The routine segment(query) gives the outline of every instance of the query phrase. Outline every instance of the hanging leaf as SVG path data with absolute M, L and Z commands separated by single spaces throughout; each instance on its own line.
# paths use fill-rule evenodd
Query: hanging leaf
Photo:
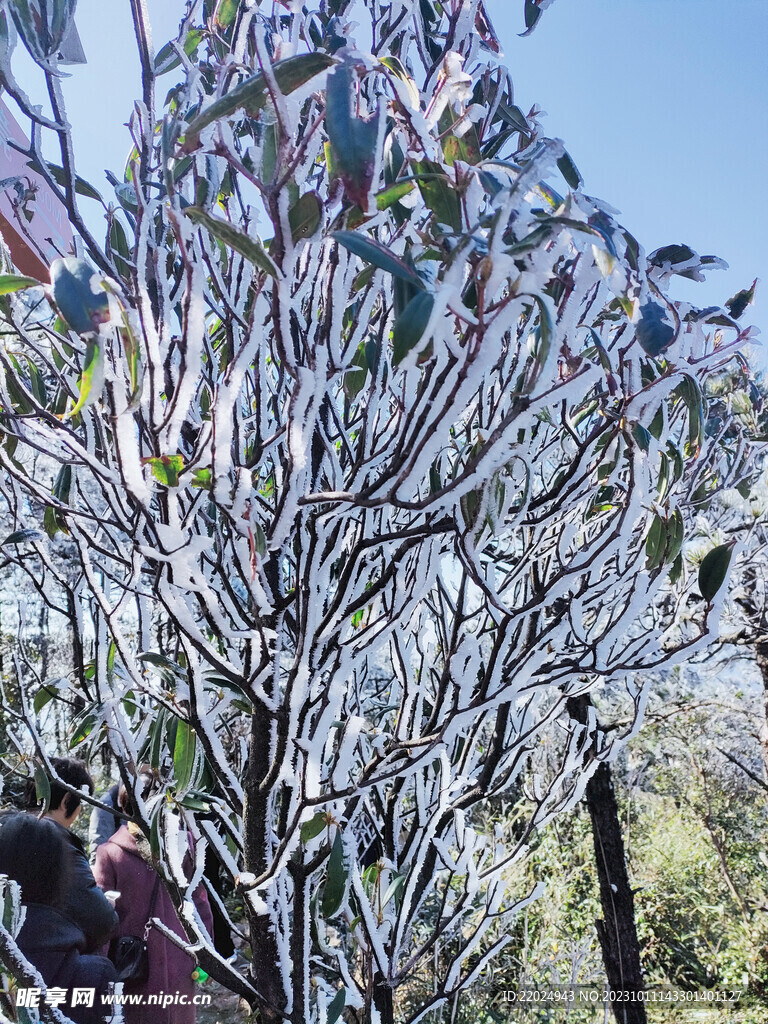
M 261 270 L 274 278 L 279 277 L 279 271 L 259 240 L 253 238 L 228 221 L 213 216 L 206 211 L 196 206 L 190 206 L 183 212 L 195 223 L 200 225 L 210 232 L 215 238 L 238 253 Z
M 215 19 L 217 26 L 225 31 L 231 27 L 235 20 L 240 4 L 240 0 L 220 0 L 217 7 Z
M 566 182 L 571 189 L 575 190 L 579 188 L 584 181 L 574 162 L 568 153 L 564 152 L 562 156 L 557 161 L 557 166 Z
M 643 349 L 650 355 L 655 357 L 668 348 L 675 338 L 675 330 L 666 317 L 666 311 L 658 304 L 648 300 L 640 309 L 640 318 L 635 327 L 636 337 Z
M 386 906 L 390 901 L 397 896 L 404 884 L 406 879 L 406 875 L 396 874 L 395 875 L 384 894 L 381 902 L 382 906 Z
M 184 151 L 190 152 L 198 148 L 200 133 L 209 125 L 222 118 L 230 116 L 240 109 L 244 109 L 247 114 L 254 116 L 269 103 L 270 96 L 264 74 L 259 72 L 214 102 L 190 124 L 185 133 Z M 275 64 L 272 70 L 279 89 L 284 95 L 288 95 L 336 63 L 333 57 L 318 51 L 288 58 Z
M 345 372 L 343 380 L 343 388 L 346 395 L 350 401 L 354 401 L 364 387 L 366 382 L 368 371 L 368 366 L 365 348 L 365 342 L 361 342 L 352 360 L 352 368 Z
M 343 903 L 346 890 L 347 872 L 344 862 L 344 852 L 341 832 L 337 828 L 330 855 L 326 880 L 323 892 L 321 909 L 323 918 L 329 920 L 339 911 Z
M 48 71 L 48 61 L 58 52 L 75 12 L 76 0 L 48 0 L 42 6 L 29 0 L 15 0 L 9 7 L 17 29 L 31 57 Z
M 350 63 L 339 64 L 328 78 L 326 97 L 326 129 L 333 151 L 334 167 L 343 184 L 347 197 L 365 213 L 368 209 L 370 192 L 375 169 L 380 125 L 378 112 L 367 118 L 357 117 L 352 110 L 356 92 L 355 88 L 356 76 Z
M 462 222 L 461 208 L 458 195 L 440 164 L 428 160 L 414 162 L 412 166 L 417 177 L 417 181 L 423 200 L 434 216 L 438 224 L 446 225 L 455 233 L 461 232 Z
M 704 438 L 705 416 L 703 393 L 696 379 L 685 373 L 682 381 L 672 393 L 684 401 L 687 408 L 689 426 L 686 453 L 695 457 L 699 452 Z
M 434 295 L 426 292 L 419 292 L 407 305 L 395 322 L 393 332 L 393 361 L 396 366 L 403 360 L 408 353 L 418 346 L 425 332 L 434 307 Z
M 669 518 L 668 525 L 668 542 L 665 554 L 665 561 L 674 563 L 680 552 L 684 539 L 684 522 L 680 510 L 676 509 Z
M 331 237 L 350 251 L 364 260 L 421 290 L 425 290 L 425 284 L 416 272 L 384 245 L 366 235 L 351 231 L 337 231 L 332 233 Z
M 707 553 L 701 563 L 698 575 L 698 584 L 701 595 L 710 604 L 725 581 L 728 573 L 735 541 L 724 544 L 718 545 Z
M 0 275 L 0 295 L 4 295 L 33 287 L 41 286 L 41 282 L 31 277 L 16 275 Z
M 323 208 L 322 202 L 317 192 L 308 192 L 303 195 L 290 207 L 288 216 L 294 245 L 302 238 L 312 237 L 317 231 L 321 224 Z
M 522 36 L 527 36 L 533 31 L 542 13 L 539 4 L 540 0 L 525 0 L 524 13 L 524 18 L 526 27 L 526 31 L 519 34 Z
M 96 273 L 88 262 L 75 256 L 54 260 L 50 269 L 53 300 L 61 316 L 66 322 L 70 329 L 80 334 L 89 334 L 98 330 L 99 325 L 109 320 L 108 296 L 103 289 L 94 290 L 92 283 Z
M 173 750 L 173 756 L 174 774 L 177 791 L 183 791 L 189 786 L 194 773 L 196 758 L 196 734 L 190 725 L 184 721 L 178 719 L 178 723 Z
M 325 812 L 317 812 L 310 820 L 303 823 L 300 829 L 300 836 L 302 843 L 306 843 L 320 835 L 327 826 L 327 817 Z
M 75 405 L 67 414 L 66 419 L 72 418 L 96 397 L 96 384 L 100 386 L 102 377 L 103 353 L 101 347 L 93 338 L 86 345 L 85 366 L 80 379 L 80 390 L 79 397 Z
M 57 686 L 50 684 L 44 684 L 36 694 L 33 701 L 33 706 L 35 714 L 39 714 L 45 706 L 58 696 L 59 691 Z
M 51 795 L 51 787 L 50 780 L 44 767 L 38 764 L 35 768 L 34 777 L 36 800 L 36 804 L 42 804 L 45 811 L 47 811 L 50 805 Z
M 653 519 L 646 541 L 646 568 L 649 572 L 655 569 L 662 563 L 666 546 L 667 538 L 666 526 L 663 518 L 655 513 Z
M 70 750 L 86 740 L 97 724 L 98 720 L 95 714 L 90 713 L 83 716 L 79 716 L 75 723 L 76 727 L 69 743 Z
M 343 985 L 336 993 L 327 1007 L 326 1014 L 326 1024 L 335 1024 L 340 1018 L 346 1003 L 346 989 Z

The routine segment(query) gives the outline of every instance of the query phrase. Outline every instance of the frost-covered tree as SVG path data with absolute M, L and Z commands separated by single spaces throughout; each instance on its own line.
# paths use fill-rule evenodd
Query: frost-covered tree
M 99 193 L 77 176 L 56 53 L 73 2 L 48 0 L 41 23 L 14 2 L 3 6 L 2 83 L 32 124 L 28 157 L 61 196 L 80 237 L 78 255 L 55 261 L 44 285 L 9 273 L 1 279 L 6 327 L 0 352 L 0 486 L 13 526 L 2 547 L 83 650 L 67 680 L 41 688 L 22 670 L 6 766 L 18 772 L 34 753 L 44 796 L 45 716 L 62 700 L 79 707 L 70 742 L 78 752 L 109 745 L 129 786 L 145 761 L 157 769 L 161 791 L 139 806 L 139 817 L 201 965 L 274 1021 L 413 1020 L 456 999 L 510 939 L 509 920 L 541 890 L 520 893 L 506 883 L 532 832 L 579 799 L 590 776 L 634 728 L 606 732 L 568 715 L 569 699 L 599 691 L 602 709 L 627 690 L 639 716 L 647 693 L 634 679 L 704 646 L 716 632 L 730 548 L 720 544 L 699 579 L 687 578 L 679 550 L 703 496 L 740 478 L 749 454 L 740 430 L 705 435 L 702 383 L 747 337 L 724 310 L 698 310 L 667 297 L 673 273 L 696 277 L 716 261 L 675 244 L 649 256 L 606 206 L 584 194 L 572 158 L 518 107 L 481 0 L 324 0 L 316 11 L 298 2 L 188 2 L 177 38 L 156 53 L 143 1 L 131 0 L 144 85 L 130 122 L 134 147 L 107 211 L 103 247 L 79 211 Z M 206 849 L 229 871 L 243 900 L 249 969 L 242 973 L 217 954 L 188 897 L 203 873 Z M 478 806 L 524 785 L 533 810 L 514 834 L 479 828 Z M 46 74 L 49 111 L 25 96 L 11 75 L 16 34 Z M 181 867 L 188 829 L 196 840 L 193 878 Z M 46 137 L 59 143 L 60 167 L 46 161 Z M 547 4 L 527 3 L 529 28 Z

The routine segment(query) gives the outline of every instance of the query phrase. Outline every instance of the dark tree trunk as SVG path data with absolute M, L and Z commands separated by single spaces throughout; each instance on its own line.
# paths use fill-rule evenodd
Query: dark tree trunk
M 604 761 L 587 783 L 586 800 L 592 824 L 596 869 L 599 882 L 602 917 L 596 924 L 609 986 L 612 991 L 626 993 L 625 1000 L 613 1001 L 612 1008 L 618 1024 L 648 1024 L 644 1003 L 632 1000 L 632 993 L 641 993 L 644 988 L 640 957 L 640 948 L 635 920 L 634 898 L 627 871 L 622 830 L 610 767 Z M 585 725 L 591 698 L 585 695 L 569 701 L 569 712 L 578 721 Z
M 246 870 L 258 876 L 266 870 L 270 839 L 269 830 L 269 809 L 268 796 L 260 785 L 269 771 L 269 755 L 271 735 L 271 719 L 266 709 L 261 709 L 252 716 L 249 754 L 245 790 L 246 796 L 244 812 L 244 862 Z M 271 919 L 250 912 L 249 916 L 251 946 L 252 950 L 251 979 L 260 996 L 258 1007 L 262 1020 L 268 1022 L 281 1020 L 285 997 L 278 966 L 279 962 L 277 943 Z
M 755 644 L 756 661 L 763 681 L 763 700 L 764 714 L 760 729 L 760 743 L 766 779 L 768 782 L 768 642 L 763 641 Z

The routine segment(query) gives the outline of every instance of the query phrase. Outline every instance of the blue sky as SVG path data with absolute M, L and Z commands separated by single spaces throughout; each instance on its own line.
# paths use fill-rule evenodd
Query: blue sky
M 712 271 L 705 286 L 675 278 L 674 294 L 702 305 L 719 304 L 757 277 L 762 279 L 756 303 L 742 319 L 762 328 L 761 362 L 768 362 L 768 201 L 765 196 L 768 178 L 768 1 L 754 0 L 557 0 L 542 16 L 532 36 L 520 39 L 523 0 L 489 0 L 516 88 L 516 102 L 526 112 L 535 101 L 549 114 L 542 122 L 548 135 L 562 138 L 584 178 L 584 191 L 607 201 L 622 211 L 622 221 L 650 251 L 664 244 L 685 242 L 702 254 L 719 255 L 729 263 L 729 271 Z
M 584 178 L 584 190 L 621 209 L 623 222 L 650 251 L 664 244 L 685 242 L 702 254 L 711 253 L 727 259 L 731 270 L 712 272 L 705 286 L 678 279 L 674 293 L 703 306 L 722 302 L 757 276 L 765 279 L 756 304 L 745 317 L 760 326 L 768 348 L 768 275 L 765 271 L 768 206 L 765 195 L 768 160 L 768 0 L 556 0 L 530 37 L 521 38 L 523 0 L 486 0 L 515 82 L 517 104 L 526 111 L 535 102 L 546 111 L 545 132 L 563 139 Z M 128 0 L 79 0 L 77 22 L 89 64 L 74 70 L 66 89 L 81 173 L 102 188 L 105 166 L 120 174 L 129 145 L 125 124 L 140 86 Z M 176 0 L 149 0 L 157 49 L 174 34 L 182 4 Z

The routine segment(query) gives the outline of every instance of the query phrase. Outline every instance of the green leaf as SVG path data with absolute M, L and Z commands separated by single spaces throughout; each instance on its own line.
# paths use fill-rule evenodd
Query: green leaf
M 687 244 L 672 244 L 660 248 L 651 253 L 648 258 L 650 262 L 657 266 L 662 267 L 665 263 L 673 266 L 689 262 L 696 258 L 696 254 Z
M 739 319 L 754 300 L 758 280 L 755 279 L 750 288 L 739 291 L 726 302 L 726 306 L 731 316 L 735 319 Z
M 192 121 L 186 131 L 183 149 L 189 152 L 199 147 L 199 135 L 207 126 L 220 119 L 231 115 L 241 108 L 254 117 L 269 102 L 270 96 L 264 74 L 260 71 L 214 102 L 202 113 Z M 336 63 L 334 58 L 324 53 L 314 52 L 288 58 L 275 64 L 272 69 L 279 89 L 286 96 Z
M 688 374 L 684 374 L 683 380 L 673 393 L 683 400 L 688 410 L 689 428 L 688 432 L 687 453 L 694 456 L 698 455 L 704 437 L 705 415 L 703 393 L 696 379 Z
M 412 192 L 415 186 L 413 182 L 409 181 L 402 181 L 394 184 L 384 189 L 376 195 L 377 208 L 380 210 L 386 210 L 403 198 Z
M 583 182 L 583 179 L 575 164 L 566 150 L 557 162 L 557 166 L 570 188 L 574 190 L 578 189 Z
M 92 339 L 87 342 L 85 358 L 85 366 L 80 379 L 80 394 L 74 407 L 67 413 L 66 418 L 70 419 L 78 413 L 96 397 L 94 385 L 101 380 L 102 372 L 103 352 L 96 339 Z
M 33 706 L 35 714 L 39 714 L 48 703 L 57 697 L 58 693 L 58 687 L 50 684 L 44 684 L 36 694 L 33 701 Z
M 183 211 L 195 223 L 200 225 L 206 229 L 218 240 L 241 255 L 255 266 L 274 278 L 279 277 L 279 271 L 259 240 L 253 238 L 228 221 L 213 216 L 199 207 L 192 206 Z
M 70 749 L 75 747 L 84 741 L 90 735 L 98 720 L 94 714 L 88 714 L 77 719 L 77 726 L 69 743 Z
M 300 832 L 301 842 L 306 843 L 320 835 L 327 826 L 326 816 L 326 812 L 317 812 L 312 818 L 301 825 Z
M 161 676 L 165 679 L 177 677 L 182 679 L 185 674 L 184 670 L 178 663 L 159 653 L 150 651 L 140 653 L 137 658 L 142 662 L 151 665 L 156 668 Z
M 187 217 L 209 230 L 213 237 L 238 253 L 273 278 L 279 275 L 278 267 L 276 267 L 259 241 L 226 220 L 216 217 L 197 206 L 189 206 L 184 211 Z
M 658 304 L 648 300 L 640 309 L 640 318 L 635 327 L 636 337 L 643 349 L 650 355 L 655 357 L 665 350 L 675 340 L 675 330 L 666 317 L 666 311 Z
M 514 129 L 514 132 L 521 133 L 526 135 L 531 133 L 531 129 L 526 118 L 519 107 L 501 101 L 498 105 L 497 112 L 500 118 L 507 124 Z
M 239 7 L 240 0 L 220 0 L 216 10 L 216 23 L 222 29 L 226 30 L 231 27 L 235 20 Z
M 2 547 L 11 544 L 19 544 L 41 540 L 44 536 L 41 532 L 35 529 L 31 529 L 27 528 L 12 532 L 2 543 Z
M 415 271 L 389 249 L 382 244 L 366 235 L 358 232 L 344 230 L 333 232 L 331 237 L 350 251 L 364 260 L 421 290 L 425 290 L 425 284 Z
M 289 210 L 289 221 L 293 243 L 295 244 L 302 238 L 312 237 L 317 231 L 321 224 L 323 208 L 321 199 L 316 192 L 308 192 L 301 196 Z
M 665 520 L 657 514 L 654 514 L 653 520 L 646 541 L 646 569 L 650 571 L 656 569 L 662 563 L 667 539 Z
M 151 726 L 149 736 L 149 762 L 154 769 L 160 769 L 161 764 L 166 710 L 160 707 Z
M 382 906 L 386 906 L 399 892 L 406 880 L 405 875 L 396 874 L 392 881 L 390 883 L 381 901 Z
M 521 36 L 527 36 L 532 32 L 541 16 L 542 12 L 539 6 L 539 0 L 525 0 L 524 15 L 526 30 Z
M 395 365 L 399 364 L 411 350 L 418 346 L 425 332 L 434 307 L 434 295 L 426 292 L 419 292 L 406 306 L 395 322 L 393 332 L 393 361 Z
M 193 471 L 192 488 L 211 490 L 213 486 L 213 480 L 211 468 L 200 468 Z
M 343 380 L 343 386 L 344 392 L 350 401 L 354 401 L 357 397 L 364 387 L 367 379 L 368 367 L 365 348 L 365 342 L 361 342 L 352 361 L 352 368 L 345 372 Z
M 438 223 L 447 226 L 456 233 L 461 232 L 462 222 L 461 208 L 458 195 L 441 165 L 429 160 L 413 162 L 413 168 L 417 176 L 417 182 L 426 206 L 430 209 Z
M 55 506 L 47 505 L 44 513 L 43 524 L 45 532 L 51 540 L 61 531 L 68 533 L 65 521 L 63 520 Z
M 42 7 L 27 0 L 15 0 L 9 7 L 19 33 L 29 53 L 35 61 L 46 69 L 49 60 L 59 49 L 74 14 L 76 4 L 76 0 L 50 0 Z
M 641 423 L 635 423 L 632 427 L 632 434 L 639 448 L 646 453 L 649 451 L 651 436 L 650 432 Z
M 54 260 L 50 268 L 53 300 L 61 316 L 72 330 L 80 334 L 87 334 L 97 331 L 100 324 L 109 320 L 108 297 L 102 289 L 95 291 L 91 283 L 96 273 L 87 261 L 72 256 Z
M 196 734 L 190 725 L 183 720 L 179 720 L 176 732 L 173 754 L 174 773 L 177 790 L 182 791 L 189 786 L 194 772 L 196 759 Z
M 321 907 L 323 918 L 327 920 L 331 918 L 340 910 L 345 896 L 347 877 L 347 872 L 344 862 L 344 853 L 342 837 L 339 829 L 337 828 L 328 863 L 328 870 L 324 888 Z
M 183 457 L 178 454 L 173 456 L 165 455 L 158 457 L 147 457 L 142 459 L 142 463 L 150 465 L 152 474 L 161 485 L 168 487 L 174 487 L 178 486 L 180 474 L 184 469 Z
M 335 1024 L 340 1018 L 346 1003 L 346 990 L 343 985 L 336 993 L 327 1007 L 327 1013 L 326 1024 Z
M 160 76 L 180 66 L 181 60 L 172 42 L 170 41 L 161 48 L 155 58 L 154 65 L 155 75 Z M 190 28 L 184 39 L 183 49 L 186 55 L 191 58 L 195 55 L 198 48 L 205 37 L 205 30 L 201 28 Z
M 412 101 L 415 108 L 418 109 L 420 105 L 421 99 L 418 87 L 412 76 L 410 75 L 400 59 L 397 56 L 391 55 L 379 59 L 381 63 L 386 67 L 407 86 Z
M 552 227 L 551 223 L 544 223 L 536 227 L 526 236 L 505 249 L 506 254 L 513 256 L 523 255 L 531 251 L 538 249 L 542 244 L 548 240 L 552 233 Z
M 47 811 L 50 805 L 51 793 L 51 787 L 50 780 L 45 769 L 42 765 L 36 765 L 34 773 L 35 791 L 37 804 L 42 804 L 45 811 Z
M 725 544 L 719 545 L 708 552 L 701 563 L 698 575 L 698 584 L 701 595 L 707 602 L 711 603 L 725 581 L 728 574 L 735 540 Z
M 103 203 L 103 198 L 98 190 L 87 181 L 78 175 L 75 175 L 75 191 L 84 197 L 93 199 Z M 68 181 L 66 173 L 62 167 L 58 165 L 46 162 L 45 166 L 53 178 L 60 187 L 66 188 Z M 37 161 L 31 160 L 26 165 L 34 170 L 38 169 Z
M 352 108 L 356 92 L 356 75 L 351 64 L 346 62 L 337 66 L 328 79 L 326 94 L 326 130 L 332 147 L 335 169 L 343 184 L 347 197 L 365 213 L 368 208 L 369 197 L 376 161 L 379 132 L 379 117 L 377 113 L 368 118 L 360 118 L 353 113 Z
M 674 563 L 680 552 L 684 539 L 684 523 L 680 510 L 676 509 L 669 518 L 668 523 L 668 541 L 665 556 L 665 561 Z
M 0 295 L 3 295 L 33 287 L 41 286 L 41 282 L 31 277 L 16 275 L 0 275 Z
M 72 468 L 71 464 L 64 464 L 60 469 L 54 482 L 52 490 L 53 496 L 59 501 L 64 504 L 69 503 L 72 478 Z
M 681 554 L 679 554 L 674 560 L 671 567 L 668 578 L 670 583 L 674 585 L 678 582 L 682 574 L 683 566 L 683 559 Z

